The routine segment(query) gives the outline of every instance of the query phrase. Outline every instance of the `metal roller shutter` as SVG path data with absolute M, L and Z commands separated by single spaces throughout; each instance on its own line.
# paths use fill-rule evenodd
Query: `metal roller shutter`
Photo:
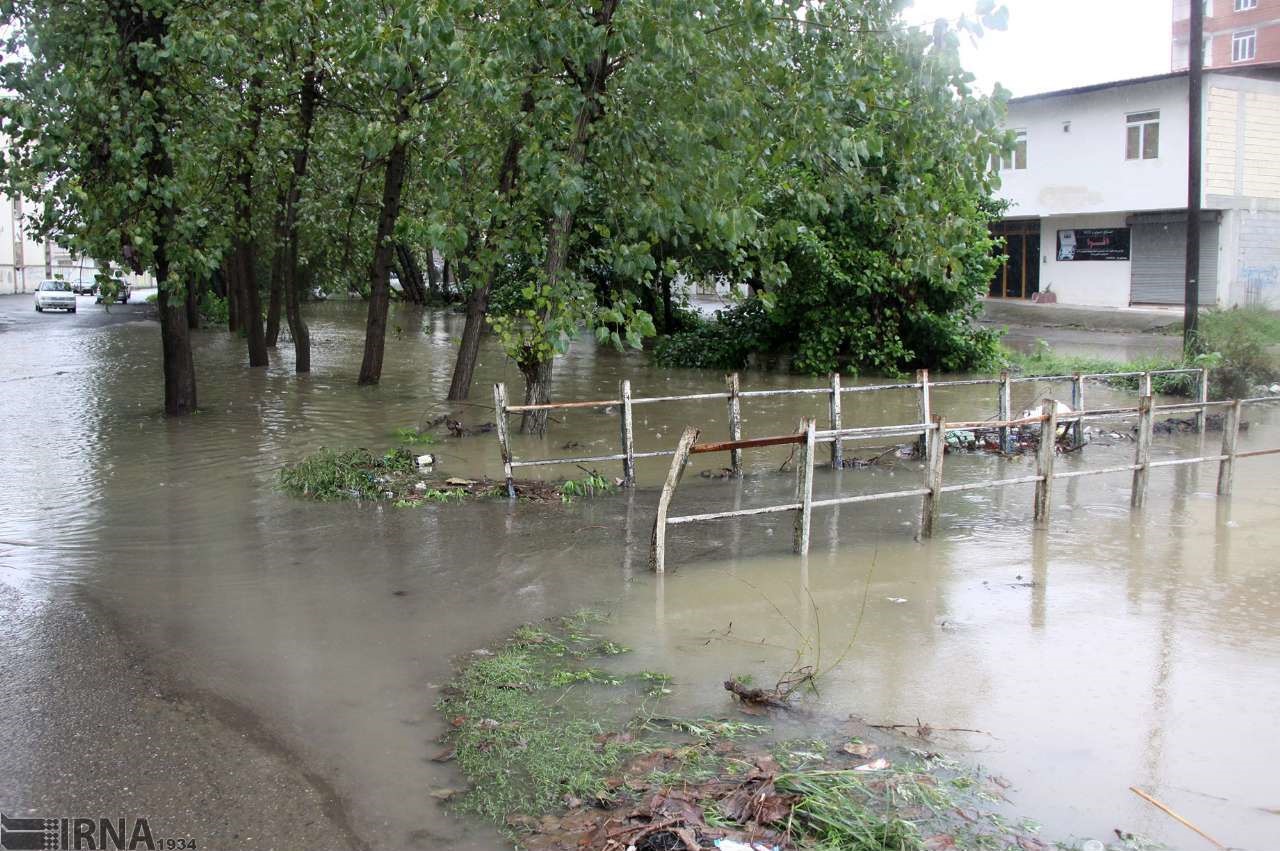
M 1186 238 L 1185 215 L 1167 214 L 1131 217 L 1131 303 L 1164 304 L 1180 304 L 1184 303 Z M 1202 307 L 1216 305 L 1219 226 L 1216 214 L 1201 224 L 1199 303 Z

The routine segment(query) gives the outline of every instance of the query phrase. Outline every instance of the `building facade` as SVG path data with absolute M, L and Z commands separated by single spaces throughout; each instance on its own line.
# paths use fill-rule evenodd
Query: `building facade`
M 34 292 L 40 281 L 51 278 L 59 278 L 74 283 L 94 281 L 98 267 L 92 259 L 78 256 L 54 242 L 36 239 L 29 234 L 25 220 L 35 202 L 20 197 L 10 198 L 0 194 L 0 295 Z M 128 275 L 124 276 L 135 287 L 152 285 L 150 276 Z
M 1006 125 L 1018 138 L 1014 153 L 1000 164 L 1000 197 L 1008 203 L 1005 219 L 992 229 L 1005 237 L 1007 259 L 991 284 L 990 296 L 1028 299 L 1051 291 L 1058 302 L 1101 306 L 1182 305 L 1185 273 L 1188 148 L 1188 78 L 1185 71 L 1012 99 Z M 1199 302 L 1203 307 L 1254 303 L 1280 306 L 1280 65 L 1206 73 L 1204 81 L 1203 182 Z
M 1280 62 L 1280 0 L 1200 0 L 1204 6 L 1204 68 L 1219 69 Z M 1175 72 L 1189 68 L 1190 16 L 1191 0 L 1173 0 L 1173 19 L 1171 45 L 1171 67 Z

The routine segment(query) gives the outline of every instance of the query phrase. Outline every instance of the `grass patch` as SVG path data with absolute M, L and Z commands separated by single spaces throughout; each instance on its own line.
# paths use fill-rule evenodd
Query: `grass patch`
M 1125 361 L 1083 356 L 1062 355 L 1041 339 L 1030 354 L 1001 347 L 1001 358 L 1009 369 L 1026 376 L 1161 370 L 1206 367 L 1210 369 L 1210 394 L 1213 399 L 1243 398 L 1254 395 L 1257 387 L 1280 381 L 1280 313 L 1257 307 L 1207 311 L 1198 320 L 1198 347 L 1201 353 L 1192 357 L 1157 355 Z M 1194 396 L 1198 391 L 1198 383 L 1194 375 L 1153 376 L 1153 391 L 1165 395 Z M 1118 378 L 1107 381 L 1112 385 L 1136 390 L 1137 378 Z
M 1020 375 L 1029 377 L 1070 375 L 1077 373 L 1143 372 L 1185 368 L 1186 364 L 1180 357 L 1155 355 L 1126 361 L 1075 355 L 1065 355 L 1053 350 L 1045 340 L 1038 340 L 1032 352 L 1026 354 L 1002 346 L 1002 357 L 1007 368 Z M 1154 392 L 1167 395 L 1194 395 L 1198 385 L 1194 375 L 1153 376 L 1152 384 Z M 1137 390 L 1138 377 L 1124 377 L 1105 380 L 1112 386 Z
M 1007 783 L 920 750 L 849 739 L 847 734 L 770 744 L 768 724 L 722 718 L 656 718 L 653 684 L 666 694 L 671 681 L 665 674 L 649 671 L 622 676 L 596 666 L 622 648 L 592 632 L 600 616 L 581 611 L 565 618 L 521 627 L 496 651 L 479 651 L 469 657 L 437 706 L 451 728 L 446 737 L 469 788 L 451 798 L 456 808 L 490 818 L 509 832 L 516 844 L 551 851 L 570 851 L 584 846 L 652 849 L 712 847 L 718 837 L 787 849 L 883 851 L 1047 849 L 1030 821 L 1013 823 L 997 811 Z
M 438 439 L 435 435 L 421 431 L 416 427 L 409 426 L 399 428 L 394 431 L 393 435 L 400 443 L 408 445 L 431 445 L 436 443 Z
M 392 450 L 378 457 L 363 448 L 341 451 L 322 448 L 300 462 L 284 467 L 280 473 L 280 484 L 283 489 L 296 495 L 324 501 L 340 499 L 376 499 L 382 497 L 392 476 L 413 473 L 416 469 L 413 456 L 405 450 Z
M 581 664 L 599 638 L 560 627 L 523 626 L 504 647 L 463 667 L 438 706 L 454 730 L 450 735 L 460 770 L 474 785 L 458 800 L 459 808 L 505 823 L 509 816 L 554 811 L 563 807 L 566 795 L 595 801 L 611 797 L 604 778 L 618 767 L 623 757 L 637 750 L 626 736 L 616 735 L 586 709 L 590 696 L 574 692 L 613 690 L 622 685 L 623 679 Z
M 507 497 L 505 482 L 482 479 L 475 480 L 441 475 L 427 462 L 420 468 L 415 453 L 401 446 L 378 456 L 363 448 L 340 450 L 322 448 L 298 462 L 284 467 L 279 474 L 280 488 L 293 495 L 323 501 L 346 499 L 390 501 L 396 508 L 409 508 L 426 504 L 456 503 L 474 499 Z M 616 488 L 602 476 L 593 472 L 583 478 L 560 483 L 525 480 L 514 481 L 517 499 L 544 502 L 556 500 L 569 504 L 579 498 L 599 496 L 616 492 Z M 408 442 L 431 443 L 435 438 L 402 428 L 396 433 Z

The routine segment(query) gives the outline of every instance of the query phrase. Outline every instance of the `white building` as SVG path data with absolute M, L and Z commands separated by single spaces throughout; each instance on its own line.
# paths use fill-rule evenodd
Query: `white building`
M 1188 146 L 1188 77 L 1184 71 L 1167 74 L 1017 98 L 1009 103 L 1007 125 L 1019 138 L 1014 155 L 1001 163 L 999 196 L 1009 202 L 1006 218 L 993 229 L 1006 236 L 1008 260 L 991 284 L 992 297 L 1031 298 L 1036 292 L 1052 292 L 1060 303 L 1122 307 L 1137 304 L 1182 304 L 1184 288 Z M 1200 306 L 1261 303 L 1280 308 L 1280 65 L 1254 66 L 1247 69 L 1205 72 L 1203 90 L 1203 215 L 1201 233 Z
M 50 278 L 58 278 L 74 283 L 80 282 L 93 283 L 98 267 L 92 259 L 76 255 L 54 242 L 35 239 L 27 231 L 24 219 L 31 211 L 35 202 L 22 198 L 10 198 L 0 194 L 0 295 L 33 292 L 41 281 Z M 150 286 L 151 277 L 129 274 L 124 277 L 135 287 Z

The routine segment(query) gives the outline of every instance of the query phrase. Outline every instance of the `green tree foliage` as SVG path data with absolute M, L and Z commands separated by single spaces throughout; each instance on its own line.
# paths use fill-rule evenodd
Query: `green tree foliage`
M 834 166 L 826 157 L 795 159 L 775 171 L 753 248 L 755 255 L 736 268 L 736 279 L 752 285 L 752 296 L 711 323 L 660 342 L 656 357 L 663 364 L 738 367 L 757 352 L 790 354 L 795 370 L 812 373 L 843 370 L 895 373 L 918 366 L 955 370 L 988 365 L 995 356 L 994 338 L 970 325 L 995 267 L 997 247 L 986 227 L 998 211 L 989 201 L 993 179 L 987 164 L 1008 142 L 999 125 L 1002 95 L 990 99 L 974 95 L 956 57 L 957 33 L 939 27 L 931 36 L 900 29 L 882 35 L 862 59 L 864 73 L 847 75 L 833 93 L 844 111 L 845 144 L 853 147 L 855 167 Z M 692 269 L 694 275 L 725 271 L 722 259 L 718 266 Z

